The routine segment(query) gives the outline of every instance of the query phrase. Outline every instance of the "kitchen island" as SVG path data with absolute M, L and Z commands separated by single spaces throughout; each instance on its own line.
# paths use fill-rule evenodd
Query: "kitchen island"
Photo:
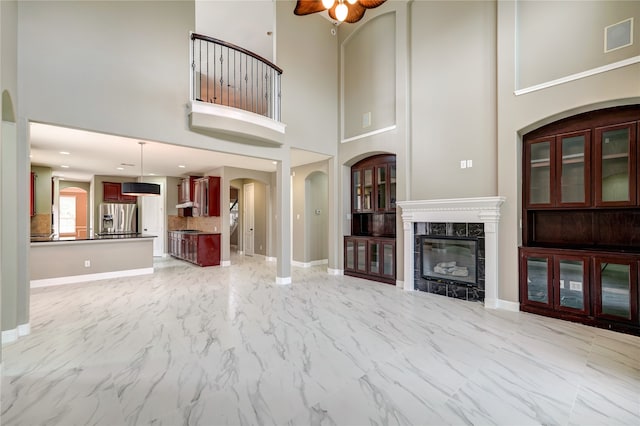
M 88 238 L 33 239 L 30 246 L 30 284 L 32 288 L 45 286 L 67 284 L 104 279 L 149 274 L 153 274 L 153 240 L 156 236 L 140 234 L 132 235 L 114 235 L 86 237 Z

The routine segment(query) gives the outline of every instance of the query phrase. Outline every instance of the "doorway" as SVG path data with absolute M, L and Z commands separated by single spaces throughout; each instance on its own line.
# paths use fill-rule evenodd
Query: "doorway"
M 77 187 L 66 187 L 59 190 L 59 238 L 66 238 L 85 239 L 87 236 L 87 218 L 88 214 L 87 193 L 85 189 Z
M 243 247 L 245 255 L 249 256 L 253 256 L 254 252 L 254 235 L 255 224 L 254 201 L 254 183 L 249 183 L 243 185 L 243 243 L 244 241 Z

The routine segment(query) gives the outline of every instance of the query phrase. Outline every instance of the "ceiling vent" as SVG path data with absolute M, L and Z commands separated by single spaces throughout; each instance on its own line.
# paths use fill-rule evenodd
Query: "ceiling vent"
M 606 27 L 604 31 L 604 52 L 606 53 L 629 46 L 633 44 L 633 17 L 620 22 Z

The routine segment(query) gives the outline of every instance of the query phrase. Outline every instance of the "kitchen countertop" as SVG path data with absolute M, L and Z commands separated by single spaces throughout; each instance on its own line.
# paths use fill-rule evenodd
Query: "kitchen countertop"
M 146 234 L 115 234 L 113 235 L 94 235 L 81 238 L 73 237 L 65 237 L 33 236 L 31 238 L 31 243 L 44 243 L 51 242 L 55 243 L 62 242 L 97 241 L 114 240 L 131 240 L 140 239 L 155 238 L 158 236 Z

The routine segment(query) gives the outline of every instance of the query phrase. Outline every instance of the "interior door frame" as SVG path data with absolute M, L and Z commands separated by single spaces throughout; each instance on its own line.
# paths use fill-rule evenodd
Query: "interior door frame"
M 154 218 L 158 220 L 159 227 L 158 234 L 154 239 L 153 250 L 153 257 L 161 257 L 166 255 L 166 250 L 167 244 L 164 242 L 167 234 L 166 229 L 165 198 L 165 184 L 159 183 L 161 187 L 160 195 L 156 197 L 143 197 L 139 207 L 141 211 L 140 218 L 140 226 L 138 232 L 147 232 L 146 229 L 147 221 L 150 214 L 154 214 Z M 150 212 L 149 209 L 145 208 L 145 201 L 150 201 L 152 198 L 159 201 L 160 207 L 160 212 Z

